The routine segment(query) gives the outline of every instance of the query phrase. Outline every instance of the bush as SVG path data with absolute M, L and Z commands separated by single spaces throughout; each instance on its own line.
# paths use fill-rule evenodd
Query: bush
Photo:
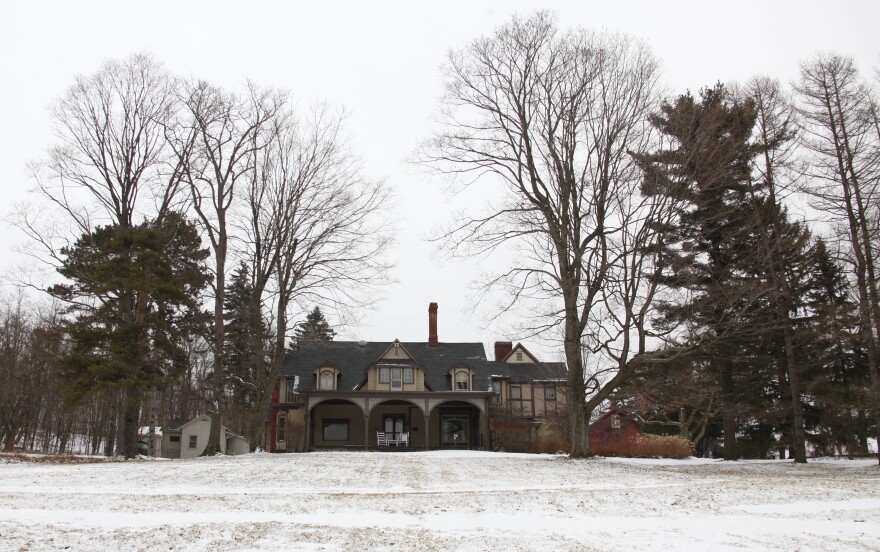
M 595 455 L 604 456 L 651 458 L 686 458 L 692 454 L 692 445 L 688 440 L 678 435 L 659 435 L 626 433 L 621 435 L 608 436 L 603 434 L 594 435 L 591 439 L 591 450 Z

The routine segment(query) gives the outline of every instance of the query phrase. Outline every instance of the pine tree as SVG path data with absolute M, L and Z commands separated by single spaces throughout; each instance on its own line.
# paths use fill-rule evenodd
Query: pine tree
M 270 336 L 262 311 L 261 304 L 250 278 L 249 266 L 242 262 L 233 274 L 226 291 L 224 308 L 225 330 L 224 381 L 227 389 L 235 405 L 253 409 L 255 405 L 257 387 L 262 384 L 260 378 L 269 363 L 267 346 Z
M 69 303 L 68 314 L 73 315 L 62 324 L 71 344 L 71 350 L 56 360 L 55 370 L 62 387 L 61 391 L 68 404 L 77 404 L 108 391 L 122 392 L 124 399 L 123 439 L 118 446 L 119 452 L 128 458 L 137 455 L 137 432 L 141 402 L 147 389 L 163 387 L 182 373 L 188 361 L 182 344 L 194 335 L 203 331 L 204 319 L 198 295 L 210 279 L 204 264 L 209 252 L 202 248 L 198 230 L 179 215 L 170 214 L 162 219 L 127 228 L 114 225 L 102 227 L 82 236 L 73 246 L 60 250 L 64 260 L 58 272 L 70 281 L 48 289 L 51 294 Z
M 319 307 L 315 306 L 313 310 L 308 314 L 306 320 L 296 325 L 294 339 L 291 344 L 291 348 L 295 348 L 304 341 L 332 341 L 336 333 L 329 325 Z
M 870 381 L 867 362 L 859 326 L 858 306 L 851 297 L 850 286 L 843 270 L 831 255 L 824 241 L 818 240 L 812 250 L 812 269 L 804 300 L 806 315 L 802 331 L 802 342 L 808 360 L 805 381 L 815 403 L 818 425 L 823 428 L 830 440 L 826 446 L 840 450 L 845 448 L 849 457 L 867 452 L 868 427 L 862 422 L 870 412 Z
M 678 201 L 677 220 L 666 229 L 662 274 L 657 275 L 661 283 L 671 289 L 685 291 L 690 300 L 668 303 L 663 312 L 669 326 L 687 326 L 687 332 L 718 382 L 723 425 L 725 459 L 737 459 L 736 436 L 741 397 L 738 370 L 743 366 L 736 361 L 742 340 L 755 337 L 748 321 L 760 307 L 759 300 L 765 292 L 761 283 L 750 277 L 753 253 L 758 249 L 754 230 L 756 221 L 753 198 L 757 184 L 751 177 L 751 162 L 756 152 L 750 141 L 756 118 L 754 103 L 750 99 L 736 100 L 720 84 L 701 91 L 699 100 L 686 93 L 671 104 L 664 103 L 659 114 L 652 117 L 652 124 L 672 143 L 672 147 L 636 157 L 645 174 L 644 191 L 649 194 L 667 194 Z

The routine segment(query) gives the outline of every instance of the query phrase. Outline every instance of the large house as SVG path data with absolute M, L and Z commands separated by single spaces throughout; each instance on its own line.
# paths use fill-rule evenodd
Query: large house
M 429 305 L 429 334 L 427 342 L 316 341 L 303 343 L 286 358 L 272 397 L 268 423 L 266 449 L 271 452 L 288 452 L 327 448 L 353 447 L 370 449 L 395 447 L 413 449 L 460 448 L 498 448 L 505 445 L 496 437 L 495 422 L 505 421 L 505 432 L 514 426 L 528 442 L 554 437 L 552 419 L 563 413 L 566 372 L 564 363 L 542 363 L 521 345 L 508 342 L 495 342 L 494 360 L 488 359 L 482 343 L 448 343 L 439 341 L 437 330 L 437 303 Z

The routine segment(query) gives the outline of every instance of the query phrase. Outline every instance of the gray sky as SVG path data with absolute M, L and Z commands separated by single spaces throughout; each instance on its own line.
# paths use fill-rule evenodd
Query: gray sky
M 478 263 L 438 259 L 431 245 L 421 239 L 448 219 L 448 201 L 440 183 L 406 161 L 421 142 L 430 136 L 442 89 L 439 69 L 450 49 L 457 49 L 508 21 L 515 12 L 524 16 L 541 7 L 555 11 L 561 26 L 578 26 L 600 30 L 620 31 L 647 41 L 663 65 L 663 81 L 672 95 L 720 82 L 742 81 L 761 73 L 789 82 L 797 76 L 799 61 L 825 50 L 853 56 L 865 75 L 880 69 L 880 1 L 684 1 L 604 2 L 446 1 L 425 6 L 422 2 L 331 2 L 307 6 L 297 2 L 164 1 L 134 2 L 80 0 L 76 2 L 13 2 L 3 5 L 0 40 L 0 166 L 4 169 L 0 186 L 7 206 L 24 199 L 31 184 L 25 164 L 42 156 L 52 139 L 48 106 L 72 84 L 74 75 L 94 73 L 105 60 L 148 51 L 174 74 L 199 77 L 232 88 L 250 79 L 259 84 L 287 89 L 302 101 L 322 100 L 350 111 L 349 130 L 368 177 L 384 179 L 397 196 L 398 243 L 391 255 L 398 265 L 392 275 L 398 283 L 385 289 L 376 307 L 361 326 L 346 329 L 344 336 L 357 339 L 426 341 L 428 302 L 438 301 L 440 341 L 491 341 L 508 338 L 507 328 L 517 321 L 504 318 L 488 329 L 482 325 L 492 306 L 474 311 L 469 283 L 482 271 Z M 9 249 L 24 239 L 9 226 L 0 239 L 5 280 L 19 261 Z M 532 342 L 526 346 L 549 361 L 562 354 Z

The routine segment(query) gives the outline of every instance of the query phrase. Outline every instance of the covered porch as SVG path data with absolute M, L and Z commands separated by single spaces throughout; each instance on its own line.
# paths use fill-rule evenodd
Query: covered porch
M 305 450 L 333 448 L 356 448 L 370 450 L 425 450 L 445 448 L 478 449 L 487 447 L 489 433 L 488 400 L 492 393 L 484 392 L 407 393 L 322 391 L 307 394 L 304 412 Z

